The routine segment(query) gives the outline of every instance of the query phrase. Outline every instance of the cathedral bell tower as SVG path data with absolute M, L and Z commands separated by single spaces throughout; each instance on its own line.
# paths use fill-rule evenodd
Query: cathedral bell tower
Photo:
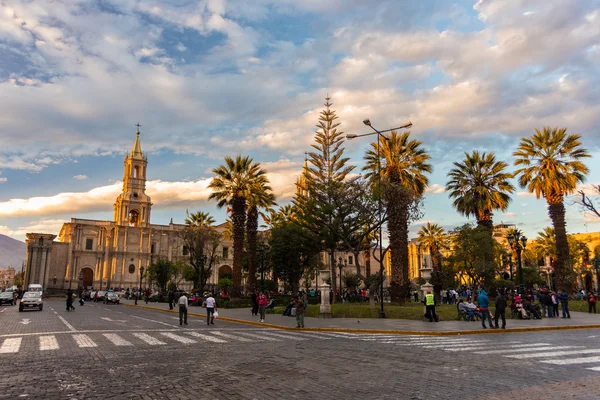
M 141 150 L 139 124 L 137 124 L 136 138 L 131 153 L 127 153 L 124 162 L 124 167 L 123 188 L 122 192 L 118 197 L 114 205 L 114 220 L 117 225 L 123 225 L 137 227 L 148 227 L 150 223 L 150 216 L 152 203 L 150 197 L 145 193 L 146 185 L 146 177 L 147 159 Z

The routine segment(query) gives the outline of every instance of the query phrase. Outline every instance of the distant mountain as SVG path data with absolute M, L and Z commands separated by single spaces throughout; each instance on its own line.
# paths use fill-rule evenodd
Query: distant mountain
M 26 255 L 26 244 L 23 242 L 14 239 L 4 235 L 0 235 L 0 269 L 6 268 L 11 265 L 14 266 L 15 270 L 20 271 L 22 263 L 25 259 Z

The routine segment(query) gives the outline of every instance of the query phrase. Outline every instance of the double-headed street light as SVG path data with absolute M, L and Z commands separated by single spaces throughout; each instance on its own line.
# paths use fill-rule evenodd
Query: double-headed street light
M 520 238 L 518 234 L 512 234 L 507 237 L 510 246 L 516 253 L 517 257 L 517 261 L 519 288 L 520 295 L 523 296 L 525 294 L 523 277 L 522 264 L 521 251 L 526 248 L 527 239 L 523 234 Z
M 382 171 L 380 155 L 380 138 L 387 140 L 389 139 L 382 133 L 398 130 L 412 128 L 412 122 L 407 122 L 398 127 L 382 131 L 380 131 L 373 127 L 369 119 L 364 119 L 363 123 L 375 131 L 373 133 L 361 134 L 360 135 L 354 134 L 345 135 L 347 139 L 352 139 L 377 134 L 378 137 L 377 146 L 378 176 L 378 216 L 379 230 L 378 239 L 379 253 L 380 275 L 380 317 L 385 319 L 383 290 L 384 282 L 383 276 L 384 272 L 383 254 L 382 235 L 382 222 L 383 218 L 382 213 L 381 182 L 381 175 Z

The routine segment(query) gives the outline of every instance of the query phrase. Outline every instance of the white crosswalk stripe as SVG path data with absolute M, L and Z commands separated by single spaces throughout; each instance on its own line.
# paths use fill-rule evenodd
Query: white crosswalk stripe
M 238 334 L 250 337 L 255 339 L 267 341 L 279 341 L 281 340 L 276 338 L 265 336 L 265 335 L 249 333 L 250 332 L 238 332 Z
M 539 358 L 548 358 L 561 357 L 579 354 L 585 353 L 586 354 L 596 354 L 600 353 L 600 349 L 587 349 L 583 348 L 578 350 L 556 351 L 527 354 L 507 355 L 505 357 L 518 359 Z
M 22 339 L 23 338 L 6 338 L 0 347 L 0 354 L 13 353 L 17 353 L 19 350 L 21 345 Z
M 473 353 L 483 355 L 498 354 L 503 355 L 507 353 L 516 353 L 523 352 L 521 353 L 530 352 L 537 352 L 557 350 L 563 350 L 576 348 L 579 346 L 556 346 L 546 345 L 538 346 L 532 345 L 528 347 L 510 348 L 506 348 L 494 350 L 476 351 Z
M 133 333 L 131 334 L 141 340 L 147 344 L 152 345 L 165 345 L 166 343 L 155 338 L 145 333 Z
M 522 347 L 525 348 L 540 348 L 549 346 L 551 345 L 547 343 L 543 344 L 533 344 L 521 345 L 495 346 L 495 350 L 485 350 L 485 347 L 481 346 L 466 347 L 445 349 L 451 351 L 475 351 L 479 354 L 502 354 L 508 349 L 517 349 Z
M 560 365 L 569 365 L 578 364 L 591 363 L 600 362 L 600 356 L 594 356 L 592 357 L 584 357 L 567 359 L 551 360 L 540 360 L 540 362 L 549 364 Z
M 289 339 L 303 341 L 308 339 L 304 338 L 289 334 L 290 333 L 281 334 L 270 331 L 266 332 L 262 332 L 263 335 L 267 335 L 273 337 L 285 339 Z
M 73 335 L 73 338 L 78 346 L 78 347 L 83 348 L 88 348 L 97 347 L 97 345 L 88 335 L 84 334 L 76 334 L 78 335 Z
M 196 343 L 196 341 L 179 335 L 169 332 L 161 332 L 161 336 L 162 335 L 178 342 L 186 344 L 191 344 Z
M 216 343 L 227 343 L 227 341 L 210 335 L 198 333 L 199 332 L 187 332 L 188 335 L 199 338 L 203 339 L 206 341 Z
M 600 367 L 588 367 L 590 368 L 586 368 L 586 369 L 595 371 L 599 371 L 600 373 Z
M 118 346 L 132 346 L 132 343 L 124 339 L 118 335 L 113 333 L 105 333 L 107 334 L 103 334 L 103 336 L 115 345 Z
M 52 336 L 40 336 L 39 339 L 39 347 L 40 351 L 58 350 L 59 348 L 58 342 L 55 336 L 51 335 Z
M 249 342 L 253 341 L 249 339 L 244 337 L 237 336 L 231 335 L 233 334 L 228 334 L 218 331 L 211 331 L 212 334 L 215 335 L 226 338 L 243 342 Z

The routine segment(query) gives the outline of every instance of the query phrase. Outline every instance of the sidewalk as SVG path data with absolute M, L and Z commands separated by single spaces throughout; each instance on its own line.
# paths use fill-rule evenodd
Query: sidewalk
M 493 333 L 524 332 L 550 330 L 560 330 L 600 328 L 600 314 L 592 314 L 571 311 L 571 319 L 553 318 L 544 318 L 540 320 L 529 320 L 507 319 L 507 329 L 482 329 L 480 322 L 451 321 L 444 321 L 433 323 L 411 320 L 389 319 L 358 319 L 341 318 L 323 319 L 305 317 L 305 330 L 368 333 L 407 334 L 432 335 L 448 335 Z M 233 309 L 219 308 L 219 319 L 232 322 L 289 330 L 297 328 L 295 318 L 274 314 L 267 314 L 265 323 L 258 322 L 258 317 L 253 316 L 249 308 Z M 169 312 L 168 303 L 151 303 L 147 305 L 142 301 L 138 301 L 138 307 Z M 205 309 L 201 307 L 189 307 L 189 315 L 205 316 Z M 134 302 L 122 299 L 121 303 L 130 306 L 134 306 Z

